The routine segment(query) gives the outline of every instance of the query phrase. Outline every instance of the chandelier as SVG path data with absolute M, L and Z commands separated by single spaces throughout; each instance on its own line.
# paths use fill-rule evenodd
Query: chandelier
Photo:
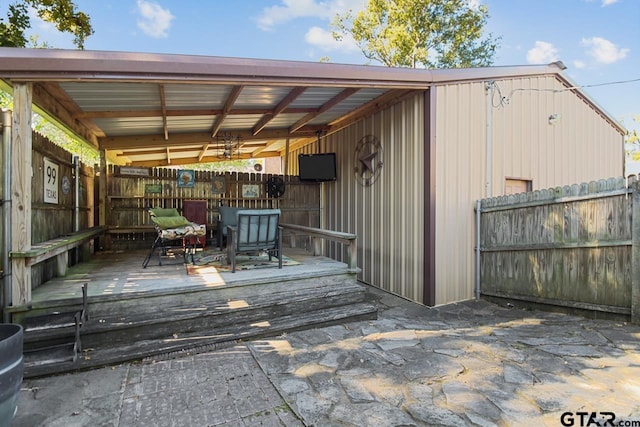
M 239 157 L 240 153 L 239 150 L 241 146 L 240 141 L 241 140 L 240 136 L 234 136 L 229 132 L 225 132 L 216 136 L 216 145 L 217 155 L 219 158 L 223 158 L 229 160 L 235 156 Z

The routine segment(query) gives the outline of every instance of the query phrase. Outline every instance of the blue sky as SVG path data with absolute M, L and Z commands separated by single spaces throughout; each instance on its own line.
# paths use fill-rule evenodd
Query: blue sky
M 327 56 L 334 63 L 366 64 L 366 60 L 358 48 L 349 42 L 337 43 L 331 36 L 331 21 L 336 13 L 362 9 L 364 0 L 131 0 L 76 0 L 77 7 L 90 15 L 95 32 L 85 43 L 85 49 L 169 53 L 313 61 Z M 516 65 L 549 63 L 560 59 L 568 67 L 566 73 L 577 85 L 586 86 L 584 90 L 606 111 L 630 129 L 640 130 L 640 125 L 632 120 L 640 113 L 640 0 L 470 0 L 472 4 L 486 4 L 491 15 L 485 30 L 502 39 L 493 65 Z M 70 37 L 58 34 L 51 27 L 35 21 L 33 28 L 40 38 L 59 48 L 73 48 Z

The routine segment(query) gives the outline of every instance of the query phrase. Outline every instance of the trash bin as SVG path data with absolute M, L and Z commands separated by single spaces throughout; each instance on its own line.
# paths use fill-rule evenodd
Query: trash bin
M 19 395 L 23 377 L 23 329 L 21 325 L 17 324 L 0 324 L 0 426 L 10 426 L 17 410 L 17 402 Z

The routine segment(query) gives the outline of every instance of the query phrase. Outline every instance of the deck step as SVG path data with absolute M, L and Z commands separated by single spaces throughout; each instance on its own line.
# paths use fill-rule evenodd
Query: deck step
M 76 363 L 69 362 L 41 365 L 25 363 L 24 377 L 29 378 L 115 364 L 170 353 L 192 353 L 200 351 L 207 351 L 213 347 L 240 340 L 246 340 L 278 335 L 287 332 L 377 318 L 377 307 L 368 303 L 359 303 L 282 316 L 265 321 L 248 324 L 228 325 L 215 330 L 205 331 L 196 331 L 185 334 L 178 333 L 160 338 L 149 340 L 141 340 L 117 346 L 97 348 L 85 348 L 82 355 Z
M 313 287 L 298 287 L 294 290 L 290 289 L 283 289 L 278 285 L 261 286 L 264 289 L 255 289 L 243 297 L 219 299 L 213 299 L 192 304 L 181 302 L 165 309 L 159 309 L 152 313 L 143 312 L 126 314 L 122 311 L 110 316 L 94 316 L 94 321 L 88 324 L 83 336 L 83 342 L 90 347 L 99 347 L 105 344 L 124 343 L 134 340 L 152 339 L 174 334 L 200 330 L 215 330 L 230 324 L 250 324 L 297 313 L 347 305 L 362 302 L 365 297 L 361 286 L 353 282 L 341 282 L 339 283 L 318 283 Z

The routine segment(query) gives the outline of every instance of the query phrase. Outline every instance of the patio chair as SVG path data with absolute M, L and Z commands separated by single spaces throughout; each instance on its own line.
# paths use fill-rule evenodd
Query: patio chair
M 168 246 L 173 241 L 181 241 L 185 264 L 187 261 L 187 254 L 191 253 L 191 262 L 193 263 L 193 255 L 195 251 L 198 239 L 185 239 L 186 237 L 197 236 L 206 236 L 206 225 L 191 222 L 179 214 L 175 208 L 150 208 L 149 211 L 151 219 L 154 224 L 157 234 L 156 238 L 149 253 L 143 262 L 143 268 L 146 268 L 156 250 L 157 250 L 159 265 L 162 265 L 162 255 L 166 255 Z
M 233 274 L 236 270 L 236 255 L 239 253 L 249 253 L 254 252 L 267 251 L 270 262 L 273 256 L 277 257 L 279 261 L 278 265 L 281 270 L 282 266 L 282 227 L 279 226 L 279 218 L 281 213 L 279 209 L 252 209 L 248 210 L 240 210 L 236 213 L 237 219 L 237 226 L 227 226 L 227 234 L 228 238 L 227 251 L 227 263 L 231 263 Z
M 227 226 L 237 226 L 237 212 L 243 210 L 247 208 L 239 207 L 219 206 L 219 215 L 217 235 L 217 241 L 219 249 L 222 250 L 226 240 L 227 240 Z

